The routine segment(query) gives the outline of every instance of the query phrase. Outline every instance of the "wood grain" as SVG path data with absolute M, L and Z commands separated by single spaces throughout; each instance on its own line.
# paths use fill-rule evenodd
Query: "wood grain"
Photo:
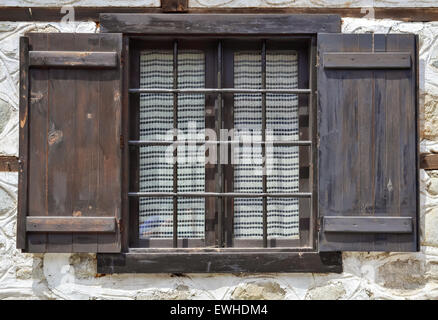
M 328 272 L 337 273 L 342 273 L 342 255 L 338 252 L 333 253 L 293 252 L 255 252 L 251 253 L 242 251 L 233 253 L 227 252 L 191 252 L 177 253 L 173 252 L 151 253 L 131 252 L 124 254 L 98 254 L 97 259 L 98 261 L 97 272 L 105 274 L 120 273 L 221 273 L 260 272 L 313 272 L 324 273 Z
M 112 217 L 102 217 L 98 218 L 94 217 L 43 217 L 32 216 L 34 217 L 27 217 L 26 222 L 26 230 L 29 232 L 76 232 L 80 233 L 95 232 L 116 232 L 116 219 Z
M 18 195 L 17 222 L 17 234 L 16 247 L 19 249 L 26 249 L 26 242 L 25 219 L 28 208 L 28 158 L 29 152 L 28 148 L 29 140 L 29 87 L 28 61 L 29 49 L 29 39 L 25 37 L 20 37 L 20 45 L 19 49 L 20 59 L 20 65 L 19 110 L 19 118 L 20 122 L 19 131 L 19 144 L 20 164 L 21 164 L 18 177 L 18 186 L 19 184 Z M 9 164 L 5 165 L 9 169 Z
M 226 35 L 258 35 L 289 34 L 293 33 L 298 34 L 311 34 L 321 32 L 340 32 L 341 23 L 339 15 L 308 15 L 304 14 L 296 15 L 286 15 L 278 14 L 266 15 L 260 14 L 256 15 L 246 14 L 231 15 L 223 14 L 212 14 L 208 15 L 198 14 L 171 15 L 169 14 L 108 14 L 104 13 L 100 15 L 100 25 L 102 33 L 120 32 L 134 34 L 138 33 L 143 35 L 147 29 L 147 34 L 163 34 L 188 35 L 192 34 L 201 35 L 205 34 Z
M 324 232 L 345 233 L 412 233 L 412 217 L 383 217 L 361 216 L 354 217 L 354 216 L 349 217 L 337 216 L 328 216 L 323 219 L 324 227 Z
M 115 219 L 115 232 L 100 235 L 89 228 L 83 228 L 79 231 L 75 224 L 61 224 L 56 231 L 38 232 L 28 230 L 27 248 L 29 252 L 120 252 L 120 237 L 119 222 L 121 218 L 121 151 L 120 147 L 121 123 L 121 101 L 122 97 L 120 57 L 122 35 L 83 34 L 29 33 L 30 52 L 53 51 L 58 61 L 67 61 L 74 55 L 70 52 L 97 52 L 99 56 L 103 51 L 113 58 L 116 52 L 116 67 L 106 68 L 94 68 L 95 64 L 81 68 L 59 67 L 31 68 L 29 77 L 30 85 L 30 111 L 29 154 L 29 208 L 24 216 L 33 217 L 47 216 L 47 218 L 66 217 L 73 219 L 92 218 Z M 59 57 L 60 52 L 67 52 L 66 57 Z
M 117 67 L 118 57 L 116 52 L 103 52 L 81 51 L 31 51 L 29 54 L 29 67 L 41 67 L 80 68 L 113 68 Z
M 187 12 L 188 8 L 188 0 L 161 0 L 161 8 L 163 12 L 172 12 L 174 13 L 179 12 L 179 13 L 183 12 Z
M 319 127 L 320 140 L 319 151 L 319 213 L 322 220 L 319 247 L 321 251 L 341 250 L 362 251 L 417 251 L 417 193 L 418 195 L 416 157 L 418 136 L 416 130 L 417 113 L 416 96 L 416 64 L 412 64 L 411 68 L 397 69 L 329 69 L 322 66 L 318 67 Z M 414 35 L 330 34 L 318 35 L 319 47 L 319 54 L 325 57 L 327 53 L 375 53 L 395 52 L 408 53 L 414 62 L 417 54 Z M 345 217 L 347 226 L 354 226 L 356 217 L 371 218 L 393 217 L 413 220 L 410 233 L 381 232 L 377 233 L 368 233 L 326 232 L 324 222 L 328 217 Z M 393 229 L 398 228 L 394 221 Z
M 300 7 L 274 8 L 257 8 L 187 8 L 187 13 L 208 14 L 216 13 L 227 14 L 321 14 L 336 14 L 345 17 L 362 18 L 368 13 L 361 8 L 322 8 Z M 0 21 L 31 21 L 58 22 L 66 15 L 61 11 L 61 7 L 3 7 L 0 11 Z M 438 8 L 400 7 L 373 8 L 375 19 L 390 19 L 413 22 L 438 21 Z M 100 13 L 160 13 L 165 12 L 165 8 L 141 7 L 124 7 L 120 6 L 108 7 L 85 7 L 75 6 L 75 21 L 91 21 L 98 22 Z
M 420 168 L 427 170 L 437 170 L 438 168 L 438 154 L 434 154 L 430 153 L 431 154 L 421 154 L 420 157 Z
M 341 68 L 346 69 L 396 69 L 411 68 L 411 57 L 410 53 L 397 52 L 373 53 L 357 52 L 359 53 L 350 53 L 347 52 L 343 53 L 325 53 L 323 56 L 323 62 L 324 68 L 339 69 Z

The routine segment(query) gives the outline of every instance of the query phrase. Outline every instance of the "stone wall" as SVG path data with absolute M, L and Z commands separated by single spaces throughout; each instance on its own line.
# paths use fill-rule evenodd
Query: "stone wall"
M 17 200 L 17 173 L 0 172 L 0 299 L 207 299 L 213 298 L 218 299 L 438 299 L 438 171 L 421 172 L 421 252 L 415 253 L 343 253 L 344 272 L 340 274 L 247 274 L 243 275 L 223 274 L 188 274 L 184 276 L 174 276 L 166 274 L 150 275 L 116 275 L 96 276 L 96 257 L 91 254 L 47 254 L 43 255 L 23 254 L 15 249 L 15 239 Z M 438 22 L 414 23 L 387 20 L 343 19 L 343 32 L 368 32 L 391 33 L 413 32 L 420 35 L 420 77 L 422 128 L 421 151 L 438 151 Z M 97 32 L 97 26 L 91 22 L 65 24 L 55 23 L 10 23 L 0 22 L 0 155 L 18 155 L 18 37 L 28 31 L 61 32 Z M 257 0 L 257 5 L 270 5 L 300 3 L 304 1 Z M 211 5 L 217 4 L 228 5 L 245 4 L 249 1 L 230 0 L 207 1 Z M 55 3 L 60 6 L 61 0 L 46 0 L 38 2 L 48 5 Z M 191 0 L 191 4 L 202 6 L 207 4 L 206 0 Z M 74 3 L 88 4 L 100 2 L 91 0 L 79 0 Z M 310 1 L 309 4 L 318 4 L 324 1 Z M 391 5 L 397 1 L 380 1 Z M 430 2 L 417 0 L 416 5 Z M 6 0 L 8 6 L 17 1 Z M 30 1 L 18 1 L 26 6 Z M 352 6 L 362 1 L 352 1 Z M 344 2 L 340 0 L 332 3 L 340 4 Z

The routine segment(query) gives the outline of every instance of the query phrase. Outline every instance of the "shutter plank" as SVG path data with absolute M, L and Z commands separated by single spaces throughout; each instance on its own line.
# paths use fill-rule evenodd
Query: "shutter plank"
M 73 187 L 75 176 L 75 156 L 76 118 L 76 99 L 77 93 L 75 72 L 67 69 L 49 69 L 49 95 L 47 144 L 48 152 L 48 210 L 50 215 L 73 216 Z M 72 233 L 64 233 L 48 234 L 47 252 L 72 252 Z M 75 46 L 75 34 L 64 34 L 61 39 L 59 36 L 48 36 L 48 50 L 74 50 Z
M 30 126 L 29 127 L 29 175 L 28 195 L 29 201 L 27 214 L 30 216 L 39 216 L 48 214 L 47 197 L 47 165 L 46 161 L 47 157 L 47 143 L 48 123 L 47 119 L 48 113 L 48 99 L 49 83 L 48 70 L 30 70 L 29 75 L 30 86 L 29 113 Z M 30 252 L 45 252 L 47 248 L 47 234 L 35 234 L 29 233 L 27 248 Z M 46 34 L 35 34 L 31 46 L 31 50 L 46 50 L 48 42 Z
M 117 73 L 110 70 L 102 70 L 100 74 L 100 81 L 99 120 L 98 124 L 99 144 L 102 149 L 98 167 L 100 180 L 98 186 L 99 203 L 103 212 L 110 213 L 120 220 L 121 218 L 121 174 L 120 170 L 121 158 L 120 140 L 121 130 L 121 84 L 120 80 L 122 76 L 120 69 Z M 98 234 L 98 248 L 99 252 L 116 252 L 120 251 L 120 233 L 118 228 L 116 234 Z M 110 50 L 115 47 L 121 52 L 122 46 L 122 41 L 121 37 L 113 36 L 100 39 L 99 45 L 101 50 Z M 106 157 L 105 154 L 112 154 L 114 157 Z M 108 107 L 113 108 L 112 112 L 107 111 Z M 115 125 L 106 125 L 113 122 Z
M 363 75 L 359 80 L 356 76 L 357 100 L 357 116 L 355 124 L 357 131 L 357 136 L 356 138 L 358 150 L 358 155 L 356 159 L 351 159 L 358 164 L 355 174 L 352 179 L 358 178 L 360 182 L 355 184 L 357 197 L 357 202 L 352 211 L 357 210 L 358 215 L 368 218 L 368 216 L 374 214 L 373 209 L 374 206 L 372 178 L 374 174 L 374 168 L 372 158 L 373 152 L 375 145 L 374 141 L 376 137 L 372 133 L 372 127 L 375 120 L 375 115 L 373 99 L 373 80 L 374 70 L 362 70 L 361 73 Z M 358 51 L 367 53 L 373 51 L 372 42 L 372 34 L 367 34 L 358 38 Z M 369 235 L 359 235 L 357 240 L 362 246 L 368 242 Z M 362 188 L 363 185 L 368 186 L 367 188 Z
M 407 53 L 416 62 L 415 36 L 411 35 L 362 35 L 328 34 L 318 36 L 321 65 L 318 69 L 319 116 L 320 140 L 319 163 L 319 213 L 321 218 L 320 251 L 415 251 L 417 247 L 417 176 L 416 167 L 417 151 L 415 81 L 416 65 L 401 69 L 336 69 L 324 68 L 326 53 L 377 52 L 396 52 Z M 371 228 L 359 229 L 364 232 L 350 232 L 359 218 L 361 223 L 372 221 L 384 221 L 393 224 L 373 233 Z M 343 217 L 344 230 L 341 225 L 334 229 L 326 220 L 334 217 Z M 408 232 L 397 223 L 410 220 L 413 227 Z M 381 220 L 390 217 L 402 220 Z
M 19 137 L 20 141 L 19 148 L 20 160 L 19 175 L 19 184 L 21 187 L 18 191 L 17 230 L 16 247 L 20 249 L 26 249 L 25 215 L 28 207 L 28 162 L 29 156 L 28 152 L 29 134 L 29 106 L 28 102 L 29 88 L 29 69 L 28 65 L 29 45 L 28 37 L 20 37 L 20 65 L 19 69 L 20 75 L 19 100 L 19 118 L 20 122 L 19 131 Z
M 98 173 L 98 160 L 99 152 L 92 147 L 98 145 L 98 127 L 97 123 L 99 115 L 97 108 L 100 92 L 100 72 L 95 70 L 75 70 L 77 78 L 77 90 L 79 94 L 77 96 L 76 116 L 77 120 L 75 166 L 76 178 L 74 188 L 74 202 L 73 212 L 77 215 L 84 217 L 93 216 L 95 211 L 99 209 L 96 203 L 97 195 Z M 98 234 L 90 232 L 88 233 L 73 234 L 73 252 L 98 252 Z M 88 51 L 99 50 L 99 39 L 94 35 L 89 37 L 75 37 L 75 46 Z

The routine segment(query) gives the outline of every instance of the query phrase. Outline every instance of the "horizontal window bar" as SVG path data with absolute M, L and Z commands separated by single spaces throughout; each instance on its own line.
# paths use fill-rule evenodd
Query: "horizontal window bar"
M 270 144 L 276 145 L 299 146 L 308 146 L 312 145 L 312 141 L 303 140 L 295 141 L 253 141 L 249 142 L 233 141 L 190 141 L 186 140 L 168 141 L 160 141 L 138 140 L 131 140 L 127 143 L 130 145 L 142 146 L 145 145 L 171 145 L 173 144 L 180 145 L 197 144 L 195 145 L 212 144 L 242 144 L 240 145 L 247 144 L 245 145 L 252 144 L 263 144 L 261 145 Z
M 237 198 L 235 197 L 244 198 L 256 198 L 261 197 L 284 198 L 312 198 L 312 192 L 282 193 L 237 193 L 229 192 L 225 193 L 207 192 L 144 192 L 129 192 L 127 196 L 134 197 L 191 197 L 197 197 L 201 198 L 208 197 L 228 197 Z
M 226 88 L 192 88 L 194 89 L 186 88 L 182 89 L 150 88 L 132 88 L 128 90 L 131 93 L 180 93 L 182 94 L 187 93 L 196 94 L 219 93 L 267 93 L 290 94 L 310 94 L 312 90 L 308 89 L 262 89 Z

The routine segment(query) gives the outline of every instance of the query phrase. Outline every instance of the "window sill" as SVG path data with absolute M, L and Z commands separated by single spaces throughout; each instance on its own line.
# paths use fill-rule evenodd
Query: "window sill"
M 196 249 L 184 252 L 178 251 L 156 252 L 148 252 L 137 249 L 126 253 L 108 254 L 97 254 L 97 272 L 101 274 L 128 273 L 264 273 L 268 272 L 285 273 L 297 272 L 326 273 L 342 273 L 342 254 L 338 252 L 321 253 L 315 252 L 245 252 L 241 251 L 231 252 L 209 252 Z

